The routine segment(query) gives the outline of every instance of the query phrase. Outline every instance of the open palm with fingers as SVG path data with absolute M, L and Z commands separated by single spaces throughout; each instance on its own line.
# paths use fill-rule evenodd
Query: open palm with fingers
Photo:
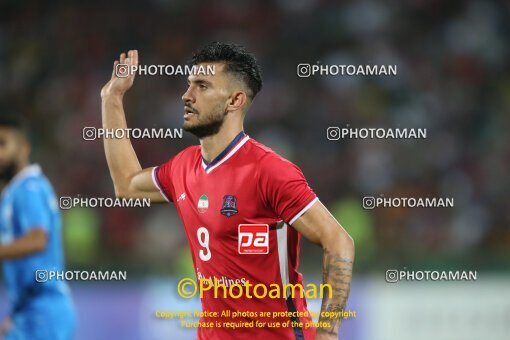
M 126 91 L 130 89 L 134 82 L 135 74 L 131 71 L 134 66 L 138 66 L 138 50 L 129 50 L 127 54 L 123 53 L 120 54 L 120 59 L 114 61 L 114 64 L 111 78 L 106 85 L 102 88 L 101 93 L 102 98 L 107 95 L 123 95 Z

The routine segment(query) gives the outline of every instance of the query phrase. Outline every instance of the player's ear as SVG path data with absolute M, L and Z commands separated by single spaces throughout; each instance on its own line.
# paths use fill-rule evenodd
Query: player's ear
M 234 91 L 230 97 L 229 100 L 227 108 L 228 113 L 229 112 L 234 112 L 232 111 L 242 110 L 245 106 L 247 104 L 248 100 L 247 94 L 243 91 Z
M 23 161 L 25 161 L 29 160 L 31 152 L 31 145 L 29 141 L 25 138 L 23 137 L 20 142 L 20 152 L 19 154 Z

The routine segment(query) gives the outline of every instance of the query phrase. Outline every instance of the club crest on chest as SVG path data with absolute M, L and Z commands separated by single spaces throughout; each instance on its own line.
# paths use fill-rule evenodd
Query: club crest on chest
M 238 213 L 237 204 L 237 200 L 235 196 L 231 195 L 225 195 L 223 198 L 223 202 L 221 210 L 220 209 L 221 214 L 226 215 L 224 216 L 230 217 Z

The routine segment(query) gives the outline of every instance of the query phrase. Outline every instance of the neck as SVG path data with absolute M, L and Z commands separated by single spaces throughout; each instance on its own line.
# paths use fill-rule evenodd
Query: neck
M 19 174 L 22 171 L 28 166 L 30 165 L 28 161 L 22 161 L 22 163 L 21 161 L 17 167 L 16 171 L 15 176 Z
M 234 127 L 229 128 L 228 126 L 224 125 L 217 134 L 211 136 L 205 137 L 200 140 L 201 148 L 201 152 L 202 156 L 206 162 L 210 162 L 216 158 L 228 145 L 243 129 L 242 125 Z

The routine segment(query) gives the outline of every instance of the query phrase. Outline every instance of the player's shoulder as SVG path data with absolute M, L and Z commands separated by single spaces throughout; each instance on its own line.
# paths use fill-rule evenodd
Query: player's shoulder
M 175 155 L 171 157 L 168 161 L 169 162 L 178 163 L 176 162 L 182 163 L 180 162 L 193 161 L 198 156 L 200 156 L 200 146 L 198 145 L 192 145 L 182 150 Z
M 33 195 L 37 194 L 44 195 L 48 195 L 51 190 L 51 186 L 49 182 L 45 176 L 41 175 L 42 176 L 34 176 L 26 178 L 20 185 L 20 190 L 22 194 L 27 195 Z
M 42 172 L 39 166 L 31 166 L 22 171 L 14 181 L 12 191 L 14 196 L 20 199 L 27 199 L 35 197 L 37 195 L 43 195 L 49 193 L 49 182 Z
M 183 157 L 194 157 L 198 154 L 199 155 L 201 150 L 200 147 L 200 145 L 193 145 L 186 148 L 179 152 L 176 156 Z
M 248 144 L 250 149 L 248 151 L 251 158 L 256 161 L 259 167 L 271 169 L 273 171 L 277 169 L 281 170 L 282 169 L 290 167 L 294 168 L 297 166 L 287 159 L 278 154 L 274 150 L 267 146 L 251 138 L 250 139 Z

